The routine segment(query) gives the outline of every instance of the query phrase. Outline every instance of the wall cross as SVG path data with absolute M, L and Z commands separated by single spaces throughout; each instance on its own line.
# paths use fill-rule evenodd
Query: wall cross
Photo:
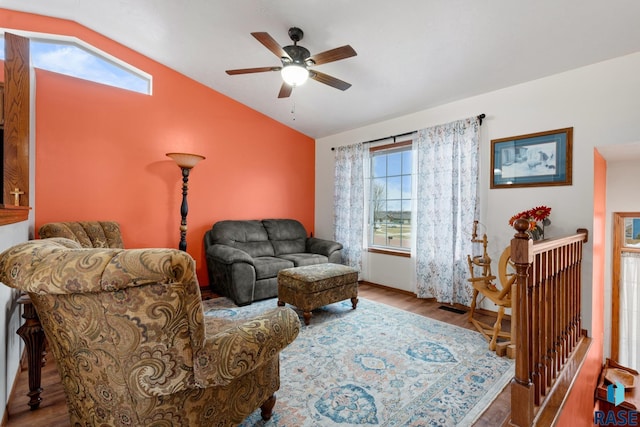
M 16 187 L 13 191 L 10 192 L 11 195 L 14 195 L 14 204 L 15 206 L 19 206 L 20 204 L 20 195 L 25 194 L 24 191 L 18 190 L 20 189 Z

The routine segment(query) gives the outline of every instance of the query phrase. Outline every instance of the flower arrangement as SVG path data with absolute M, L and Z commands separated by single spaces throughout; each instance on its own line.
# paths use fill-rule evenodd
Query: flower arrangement
M 529 223 L 529 228 L 526 232 L 535 240 L 539 240 L 544 238 L 544 227 L 552 223 L 549 219 L 551 208 L 543 205 L 524 211 L 520 212 L 513 216 L 509 221 L 509 225 L 513 226 L 514 222 L 519 219 L 526 219 Z M 539 226 L 538 222 L 539 222 L 543 225 Z

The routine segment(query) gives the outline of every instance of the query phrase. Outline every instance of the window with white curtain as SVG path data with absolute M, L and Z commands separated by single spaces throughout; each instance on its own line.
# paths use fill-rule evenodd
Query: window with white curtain
M 623 253 L 621 261 L 620 304 L 620 358 L 619 362 L 623 365 L 636 370 L 640 369 L 640 297 L 640 253 Z

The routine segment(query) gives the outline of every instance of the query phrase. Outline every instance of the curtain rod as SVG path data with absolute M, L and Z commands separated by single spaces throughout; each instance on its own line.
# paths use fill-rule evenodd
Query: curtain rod
M 395 139 L 399 137 L 406 136 L 410 135 L 418 131 L 416 130 L 412 131 L 381 138 L 379 138 L 363 142 L 363 144 L 367 144 L 381 141 L 389 139 L 393 139 L 395 144 Z M 487 116 L 483 113 L 479 115 L 478 114 L 477 118 L 479 122 L 479 125 L 482 125 L 482 121 Z M 331 150 L 334 151 L 336 147 L 332 147 Z

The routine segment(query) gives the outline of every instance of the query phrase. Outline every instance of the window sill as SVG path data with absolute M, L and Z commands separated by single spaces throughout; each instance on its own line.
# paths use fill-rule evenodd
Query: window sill
M 28 215 L 31 208 L 27 206 L 20 206 L 0 205 L 0 225 L 6 225 L 20 222 L 28 220 Z
M 405 257 L 410 258 L 411 256 L 410 252 L 393 250 L 389 249 L 368 248 L 367 251 L 371 253 L 383 254 L 388 255 L 394 256 Z

